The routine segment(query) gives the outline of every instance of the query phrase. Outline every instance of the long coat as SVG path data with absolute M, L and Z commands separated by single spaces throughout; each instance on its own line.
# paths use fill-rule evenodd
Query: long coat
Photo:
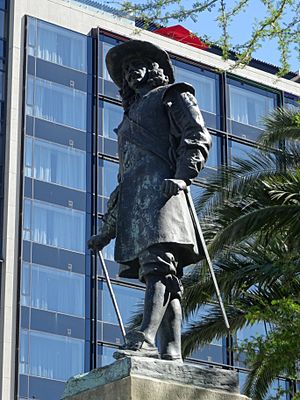
M 108 211 L 104 218 L 102 233 L 116 238 L 115 251 L 115 260 L 121 264 L 120 277 L 138 278 L 138 255 L 149 246 L 160 243 L 167 243 L 177 251 L 179 268 L 196 262 L 202 257 L 202 249 L 198 247 L 194 227 L 183 190 L 177 195 L 167 198 L 162 191 L 162 184 L 165 178 L 184 179 L 189 185 L 204 166 L 211 144 L 211 138 L 205 126 L 195 98 L 193 88 L 187 84 L 181 83 L 155 88 L 133 103 L 117 130 L 120 162 L 118 187 L 112 194 L 108 204 Z

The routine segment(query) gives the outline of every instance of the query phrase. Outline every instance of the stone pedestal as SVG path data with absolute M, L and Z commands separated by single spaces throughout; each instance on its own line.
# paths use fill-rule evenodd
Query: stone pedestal
M 204 367 L 192 364 L 166 361 L 139 357 L 132 357 L 119 360 L 108 366 L 94 370 L 88 373 L 71 378 L 66 384 L 64 394 L 62 399 L 67 400 L 247 400 L 248 398 L 239 394 L 237 372 L 214 368 Z

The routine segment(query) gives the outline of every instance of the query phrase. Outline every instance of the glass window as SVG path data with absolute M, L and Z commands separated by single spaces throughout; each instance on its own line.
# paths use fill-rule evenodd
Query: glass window
M 84 341 L 67 337 L 39 332 L 22 330 L 20 340 L 20 373 L 51 379 L 65 381 L 70 377 L 83 372 L 84 368 Z
M 117 163 L 112 162 L 105 160 L 100 160 L 100 166 L 102 163 L 102 168 L 100 168 L 99 175 L 100 180 L 102 180 L 102 185 L 100 181 L 99 184 L 99 195 L 101 195 L 108 198 L 112 192 L 116 187 L 118 183 L 117 179 L 119 167 Z
M 30 48 L 35 50 L 33 55 L 46 61 L 50 62 L 70 68 L 86 72 L 87 68 L 87 39 L 84 35 L 38 20 L 36 24 L 30 19 L 31 23 L 29 24 L 28 35 L 28 43 Z
M 210 167 L 215 168 L 221 165 L 220 149 L 221 145 L 221 138 L 214 135 L 211 135 L 212 142 L 212 146 L 209 152 L 208 158 L 206 164 L 205 162 L 205 167 Z
M 76 128 L 82 130 L 86 130 L 86 94 L 75 89 L 37 78 L 29 77 L 27 85 L 27 114 L 39 118 Z
M 143 310 L 142 306 L 144 297 L 144 291 L 130 288 L 123 286 L 118 285 L 114 285 L 114 291 L 117 301 L 124 323 L 124 324 L 128 324 L 133 316 L 135 312 Z M 101 282 L 100 286 L 98 310 L 99 310 L 98 319 L 108 323 L 118 325 L 118 321 L 116 315 L 107 286 L 104 282 Z
M 25 200 L 24 211 L 24 217 L 23 236 L 24 240 L 31 240 L 41 244 L 70 250 L 84 253 L 85 249 L 85 213 L 69 208 L 62 207 L 39 201 L 35 201 Z
M 116 105 L 111 103 L 103 102 L 102 117 L 103 123 L 102 132 L 104 137 L 115 140 L 117 140 L 117 136 L 114 130 L 118 127 L 122 120 L 123 115 L 123 111 L 122 107 Z
M 263 128 L 262 118 L 274 109 L 275 105 L 275 99 L 274 95 L 263 94 L 261 90 L 261 94 L 253 88 L 253 90 L 250 89 L 250 86 L 237 86 L 229 83 L 229 118 L 233 121 L 238 122 L 238 123 L 255 127 L 261 129 Z
M 259 322 L 252 325 L 249 325 L 237 331 L 237 340 L 238 342 L 247 339 L 249 340 L 252 337 L 261 336 L 259 335 L 265 336 L 266 334 L 266 327 L 264 323 L 263 322 Z
M 196 96 L 200 109 L 207 112 L 211 113 L 216 114 L 217 107 L 216 102 L 216 90 L 217 92 L 216 84 L 216 80 L 212 78 L 202 74 L 199 70 L 199 72 L 192 71 L 176 65 L 174 68 L 176 82 L 185 82 L 191 84 L 194 88 L 196 92 Z
M 23 263 L 22 274 L 22 289 L 21 304 L 25 306 L 72 315 L 80 317 L 84 317 L 85 287 L 85 276 L 71 272 L 34 264 Z
M 2 69 L 3 70 L 5 65 L 5 61 L 3 59 L 5 56 L 5 44 L 4 40 L 0 39 L 0 69 Z
M 204 317 L 206 317 L 211 314 L 214 310 L 214 306 L 210 304 L 205 304 L 200 307 L 194 312 L 187 317 L 184 321 L 183 326 L 182 328 L 183 332 L 187 330 L 192 325 L 199 322 Z M 218 339 L 214 338 L 210 343 L 210 344 L 223 347 L 222 346 L 222 339 Z
M 223 343 L 222 339 L 218 339 L 214 338 L 208 345 L 202 346 L 197 349 L 191 354 L 191 358 L 201 360 L 205 360 L 210 362 L 214 362 L 223 363 Z M 184 332 L 191 328 L 191 326 L 200 322 L 203 317 L 209 315 L 212 311 L 212 306 L 208 304 L 203 306 L 202 306 L 192 314 L 189 315 L 183 322 L 182 330 Z
M 31 284 L 30 277 L 30 267 L 28 263 L 27 262 L 23 262 L 22 267 L 22 275 L 21 294 L 21 305 L 29 307 L 30 305 L 30 288 Z
M 203 187 L 202 187 L 198 185 L 193 184 L 190 186 L 191 194 L 193 201 L 197 203 L 202 195 L 204 190 Z
M 4 102 L 0 102 L 0 121 L 3 121 L 5 118 L 5 104 Z
M 100 75 L 99 84 L 99 91 L 107 96 L 121 100 L 121 95 L 120 97 L 119 89 L 112 80 L 108 73 L 106 66 L 105 59 L 107 54 L 110 49 L 121 42 L 117 40 L 110 38 L 106 37 L 101 39 L 100 37 L 99 48 L 100 59 L 99 64 L 99 77 Z
M 85 190 L 86 184 L 86 160 L 85 153 L 70 146 L 68 147 L 40 140 L 33 140 L 32 138 L 26 137 L 25 168 L 25 175 L 32 178 L 80 190 Z
M 103 256 L 106 260 L 113 261 L 114 261 L 114 253 L 115 243 L 115 239 L 112 239 L 108 245 L 103 248 L 102 253 L 103 251 Z
M 0 9 L 0 37 L 3 38 L 4 38 L 5 32 L 5 15 L 4 11 L 1 11 Z
M 97 368 L 106 366 L 107 365 L 111 364 L 116 361 L 115 360 L 113 357 L 113 353 L 116 352 L 117 349 L 101 345 L 97 347 Z
M 0 71 L 0 100 L 4 100 L 5 96 L 5 76 L 4 72 Z
M 249 154 L 256 150 L 255 149 L 255 148 L 251 146 L 248 146 L 239 142 L 233 141 L 234 140 L 229 140 L 229 148 L 228 146 L 229 152 L 228 156 L 229 158 L 229 163 L 233 164 L 234 162 L 234 158 L 238 158 L 246 160 L 249 160 Z
M 27 23 L 27 38 L 28 54 L 32 56 L 35 56 L 36 38 L 36 28 L 37 20 L 32 18 L 28 18 Z
M 0 0 L 0 9 L 1 9 L 5 10 L 6 8 L 6 0 Z
M 28 331 L 23 330 L 22 332 L 21 330 L 20 341 L 20 347 L 19 366 L 19 373 L 22 374 L 29 374 L 29 353 L 28 355 L 29 349 L 29 338 Z
M 284 99 L 284 106 L 292 110 L 299 111 L 300 107 L 300 99 L 299 99 L 295 97 L 292 98 L 292 97 L 285 96 Z
M 109 50 L 115 46 L 115 44 L 107 43 L 108 42 L 103 42 L 103 62 L 102 66 L 103 74 L 103 78 L 106 80 L 113 82 L 110 76 L 106 67 L 106 63 L 105 62 L 106 56 Z

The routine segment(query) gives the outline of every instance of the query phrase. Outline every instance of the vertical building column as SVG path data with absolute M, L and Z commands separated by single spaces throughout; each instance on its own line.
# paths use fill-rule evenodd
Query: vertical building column
M 15 375 L 16 343 L 17 306 L 18 288 L 18 272 L 19 220 L 20 170 L 22 117 L 22 60 L 22 45 L 24 36 L 21 24 L 15 13 L 18 1 L 10 0 L 9 11 L 9 30 L 7 70 L 7 100 L 6 123 L 5 168 L 4 193 L 3 228 L 3 257 L 1 287 L 0 320 L 0 357 L 1 361 L 0 378 L 0 399 L 13 399 L 15 390 Z

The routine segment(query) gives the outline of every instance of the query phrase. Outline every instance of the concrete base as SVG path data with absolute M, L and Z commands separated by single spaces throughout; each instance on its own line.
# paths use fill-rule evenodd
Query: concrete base
M 247 400 L 248 398 L 239 394 L 237 372 L 213 368 L 205 368 L 197 365 L 135 357 L 121 359 L 106 367 L 97 369 L 85 374 L 71 378 L 66 385 L 63 397 L 64 400 Z

